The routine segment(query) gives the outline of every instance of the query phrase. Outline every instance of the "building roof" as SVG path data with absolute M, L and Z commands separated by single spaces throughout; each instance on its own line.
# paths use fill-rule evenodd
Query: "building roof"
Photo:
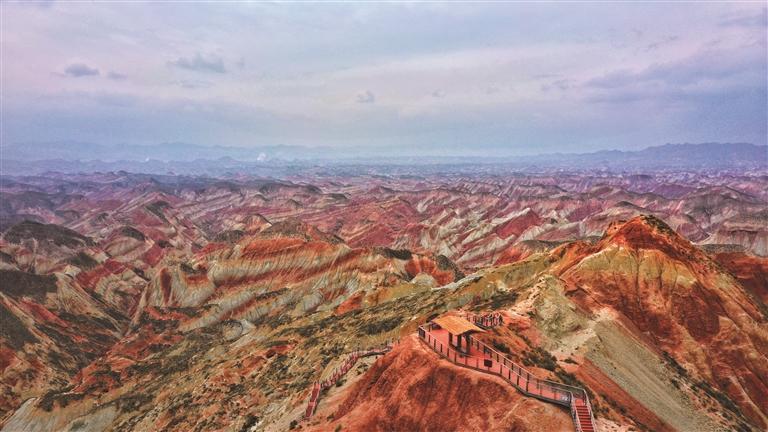
M 475 325 L 463 318 L 458 316 L 442 316 L 431 321 L 451 333 L 457 335 L 463 334 L 469 332 L 484 332 L 484 330 Z

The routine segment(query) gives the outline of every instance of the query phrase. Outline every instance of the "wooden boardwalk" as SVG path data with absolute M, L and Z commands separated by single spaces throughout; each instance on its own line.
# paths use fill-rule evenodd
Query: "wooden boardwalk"
M 588 396 L 584 389 L 550 381 L 540 379 L 512 361 L 494 349 L 479 341 L 472 339 L 465 352 L 460 352 L 449 345 L 449 332 L 426 323 L 418 328 L 418 337 L 438 354 L 455 364 L 482 372 L 499 376 L 525 395 L 570 408 L 572 418 L 577 432 L 596 432 L 594 418 Z M 388 343 L 378 348 L 356 351 L 349 354 L 342 364 L 335 370 L 328 379 L 317 382 L 312 387 L 304 418 L 310 418 L 315 412 L 322 390 L 333 385 L 350 370 L 359 358 L 372 355 L 382 355 L 391 350 L 392 345 Z M 468 320 L 486 328 L 494 327 L 503 324 L 503 319 L 498 313 L 484 316 L 467 316 Z
M 570 408 L 573 421 L 577 432 L 596 432 L 591 406 L 586 391 L 580 388 L 540 379 L 510 360 L 502 354 L 483 343 L 473 339 L 466 353 L 459 352 L 449 345 L 448 332 L 443 329 L 434 328 L 429 323 L 420 327 L 418 331 L 420 339 L 436 352 L 455 364 L 482 372 L 499 376 L 524 394 L 533 397 Z

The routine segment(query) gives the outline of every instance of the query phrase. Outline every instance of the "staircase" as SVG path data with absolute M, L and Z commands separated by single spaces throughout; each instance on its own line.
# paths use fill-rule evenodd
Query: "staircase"
M 418 336 L 423 341 L 434 351 L 456 365 L 499 376 L 525 395 L 537 398 L 544 401 L 569 407 L 576 431 L 581 432 L 596 432 L 594 418 L 588 396 L 584 389 L 538 378 L 497 351 L 483 343 L 472 339 L 468 354 L 455 351 L 449 344 L 446 330 L 433 330 L 431 324 L 419 326 Z M 499 321 L 495 319 L 489 320 L 480 318 L 488 325 Z
M 332 374 L 327 379 L 315 382 L 312 387 L 309 400 L 305 411 L 304 418 L 307 419 L 313 415 L 319 402 L 320 395 L 323 390 L 332 386 L 348 372 L 360 358 L 373 355 L 382 355 L 390 351 L 393 345 L 392 343 L 387 343 L 382 346 L 364 350 L 357 350 L 349 354 L 342 364 L 334 370 Z
M 591 412 L 591 409 L 586 405 L 572 405 L 572 415 L 574 422 L 576 426 L 576 430 L 580 432 L 595 432 L 595 430 Z

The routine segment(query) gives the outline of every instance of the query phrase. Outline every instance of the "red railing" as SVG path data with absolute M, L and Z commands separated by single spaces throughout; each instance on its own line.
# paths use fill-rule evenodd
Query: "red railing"
M 499 326 L 503 324 L 503 317 L 501 313 L 496 312 L 492 312 L 487 314 L 480 314 L 464 313 L 467 320 L 479 326 L 486 328 L 490 328 Z
M 305 413 L 305 418 L 311 417 L 314 413 L 319 402 L 320 395 L 323 390 L 332 386 L 343 376 L 349 371 L 359 358 L 374 355 L 382 355 L 391 350 L 394 343 L 389 342 L 380 347 L 363 350 L 357 350 L 349 354 L 343 363 L 335 369 L 331 375 L 327 379 L 319 381 L 313 384 L 312 389 Z
M 591 405 L 587 396 L 584 405 L 578 407 L 576 403 L 571 403 L 571 415 L 577 432 L 596 432 L 594 419 Z
M 499 376 L 523 393 L 546 401 L 570 407 L 572 412 L 572 416 L 578 432 L 584 432 L 595 429 L 583 426 L 581 421 L 575 410 L 578 405 L 586 406 L 589 412 L 591 427 L 594 423 L 591 407 L 586 391 L 580 388 L 538 378 L 497 351 L 483 343 L 473 339 L 470 343 L 478 350 L 483 352 L 485 359 L 468 356 L 444 344 L 430 333 L 430 329 L 428 325 L 419 327 L 418 332 L 419 337 L 436 352 L 455 364 L 472 369 Z

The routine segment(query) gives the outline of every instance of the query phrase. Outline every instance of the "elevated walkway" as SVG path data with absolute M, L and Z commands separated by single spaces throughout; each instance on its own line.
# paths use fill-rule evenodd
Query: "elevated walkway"
M 318 405 L 320 396 L 322 391 L 334 385 L 349 371 L 360 358 L 375 355 L 382 355 L 388 352 L 392 349 L 392 344 L 388 343 L 381 346 L 364 350 L 357 350 L 349 354 L 345 359 L 331 374 L 327 379 L 319 381 L 312 385 L 312 389 L 305 413 L 303 418 L 310 418 L 314 413 Z
M 464 353 L 458 351 L 449 345 L 449 332 L 444 329 L 433 328 L 430 323 L 419 327 L 418 332 L 419 338 L 437 353 L 455 364 L 482 372 L 499 376 L 527 396 L 534 397 L 544 401 L 561 405 L 570 408 L 572 418 L 577 432 L 596 432 L 594 418 L 588 396 L 584 389 L 550 381 L 540 379 L 512 361 L 494 349 L 479 341 L 472 339 L 469 345 Z M 500 325 L 501 320 L 494 316 L 486 319 L 471 320 L 485 327 L 489 327 L 493 324 Z

